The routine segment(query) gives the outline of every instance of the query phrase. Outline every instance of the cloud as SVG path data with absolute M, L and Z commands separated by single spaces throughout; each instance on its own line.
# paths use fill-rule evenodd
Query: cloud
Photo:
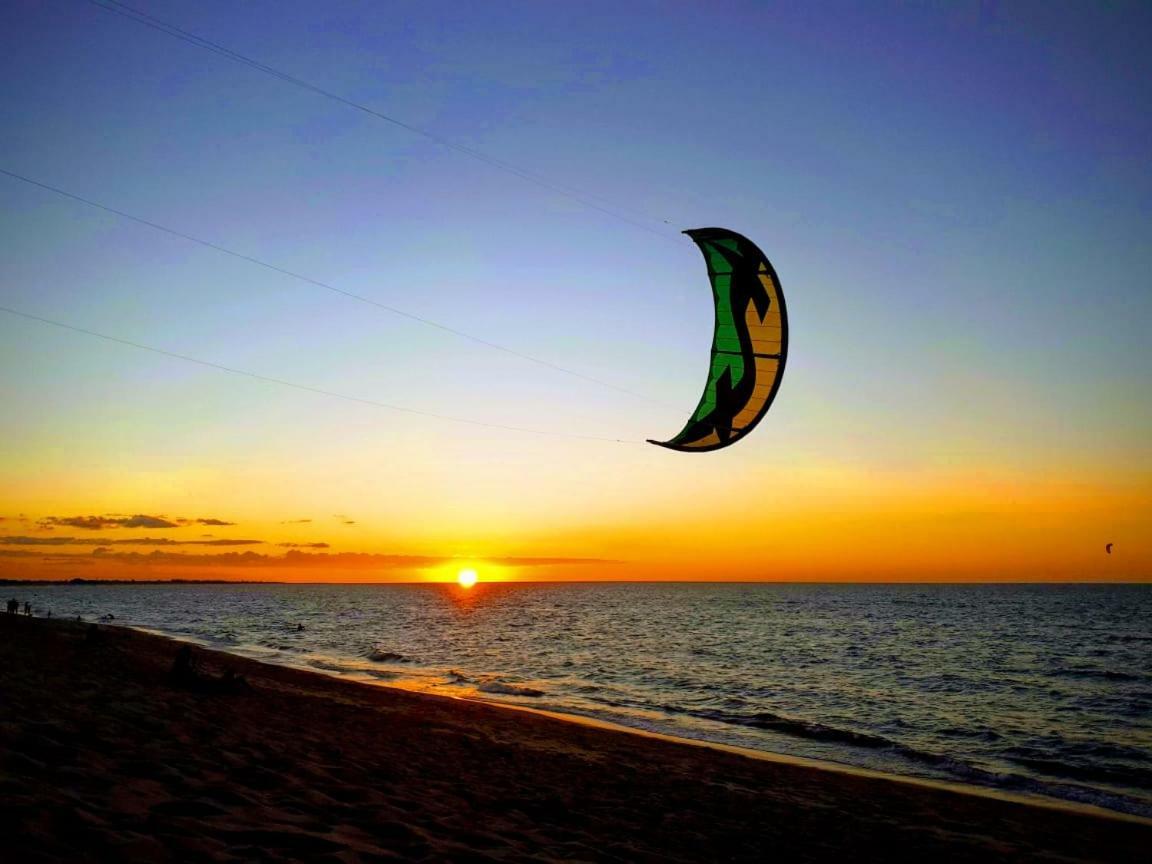
M 462 560 L 452 556 L 397 555 L 372 553 L 341 553 L 307 552 L 291 549 L 282 555 L 259 553 L 253 551 L 213 553 L 189 553 L 155 549 L 150 552 L 107 551 L 98 553 L 101 561 L 114 561 L 128 565 L 157 563 L 208 566 L 239 566 L 263 568 L 294 567 L 348 569 L 417 569 L 443 565 Z M 524 567 L 610 563 L 605 559 L 549 557 L 512 557 L 494 558 L 488 557 L 483 562 L 512 567 Z M 40 553 L 24 550 L 0 549 L 0 556 L 15 557 L 40 557 Z M 88 555 L 66 555 L 58 553 L 52 556 L 52 560 L 65 559 L 77 561 L 90 560 L 95 553 Z M 108 549 L 109 545 L 101 545 L 101 549 Z
M 297 543 L 285 542 L 276 544 L 280 547 L 299 549 L 307 548 L 320 549 L 325 549 L 330 548 L 330 544 L 324 542 L 306 543 Z
M 138 514 L 125 519 L 117 520 L 116 524 L 118 527 L 133 528 L 173 528 L 178 527 L 178 524 L 163 517 L 145 515 L 143 514 Z
M 62 517 L 49 516 L 38 521 L 37 526 L 48 530 L 59 526 L 77 528 L 87 530 L 102 530 L 108 528 L 178 528 L 179 524 L 164 517 L 140 514 L 129 516 L 105 515 Z
M 313 520 L 309 518 L 301 518 L 303 519 L 286 520 L 279 523 L 280 524 L 307 524 L 312 522 Z
M 100 556 L 103 560 L 112 559 L 126 564 L 145 563 L 164 563 L 206 565 L 242 565 L 259 564 L 273 557 L 249 551 L 206 554 L 170 552 L 157 549 L 149 553 L 133 552 L 117 552 Z
M 263 556 L 270 564 L 274 562 L 296 566 L 342 567 L 361 568 L 416 568 L 438 566 L 462 560 L 455 556 L 413 555 L 344 552 L 340 553 L 313 553 L 290 550 L 281 557 Z M 486 557 L 482 559 L 483 563 L 513 567 L 524 567 L 607 563 L 606 559 L 553 557 Z
M 341 514 L 334 514 L 334 518 L 341 521 L 344 525 L 353 525 L 357 524 L 355 520 L 351 520 L 347 515 Z
M 36 525 L 43 530 L 51 530 L 56 527 L 68 527 L 89 530 L 99 530 L 121 528 L 143 528 L 160 529 L 179 528 L 187 525 L 222 526 L 232 526 L 236 523 L 213 517 L 187 518 L 172 518 L 165 516 L 138 514 L 128 516 L 115 514 L 63 517 L 49 516 L 39 520 Z
M 101 537 L 93 538 L 71 537 L 38 537 L 14 535 L 0 537 L 0 545 L 32 546 L 95 545 L 99 546 L 124 545 L 165 546 L 238 546 L 264 544 L 264 540 L 248 539 L 179 540 L 168 538 L 154 538 L 148 537 L 116 539 Z

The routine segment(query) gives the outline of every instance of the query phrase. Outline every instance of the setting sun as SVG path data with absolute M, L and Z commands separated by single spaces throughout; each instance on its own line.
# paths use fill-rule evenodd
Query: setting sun
M 475 585 L 478 580 L 478 575 L 475 569 L 462 569 L 457 575 L 457 581 L 463 588 L 469 588 Z

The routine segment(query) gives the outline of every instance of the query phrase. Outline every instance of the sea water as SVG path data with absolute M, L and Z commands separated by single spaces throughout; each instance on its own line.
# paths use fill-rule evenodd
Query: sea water
M 251 657 L 409 689 L 523 705 L 694 739 L 843 763 L 904 775 L 949 780 L 1088 803 L 1152 817 L 1152 585 L 881 585 L 682 583 L 503 583 L 465 589 L 452 585 L 108 585 L 10 586 L 9 593 L 31 600 L 38 614 L 112 620 Z

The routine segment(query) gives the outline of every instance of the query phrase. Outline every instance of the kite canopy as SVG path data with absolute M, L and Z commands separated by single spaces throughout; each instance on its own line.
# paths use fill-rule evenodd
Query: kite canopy
M 785 303 L 777 274 L 761 250 L 745 237 L 723 228 L 705 228 L 684 231 L 698 246 L 706 261 L 715 301 L 715 326 L 708 380 L 700 402 L 681 433 L 664 442 L 649 439 L 649 443 L 684 452 L 702 452 L 724 448 L 746 436 L 767 412 L 779 388 L 787 358 L 788 332 Z

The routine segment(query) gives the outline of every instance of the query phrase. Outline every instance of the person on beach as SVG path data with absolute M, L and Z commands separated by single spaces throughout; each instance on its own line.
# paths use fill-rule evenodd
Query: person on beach
M 19 603 L 14 597 L 7 602 L 7 614 L 17 614 Z
M 24 613 L 27 617 L 32 615 L 32 609 L 30 601 L 25 601 L 24 606 Z

